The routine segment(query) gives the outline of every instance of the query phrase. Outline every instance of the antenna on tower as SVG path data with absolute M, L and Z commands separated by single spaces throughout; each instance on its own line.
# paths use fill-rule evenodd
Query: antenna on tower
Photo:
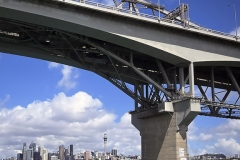
M 107 134 L 105 133 L 103 138 L 104 140 L 104 153 L 106 157 L 106 153 L 107 141 Z

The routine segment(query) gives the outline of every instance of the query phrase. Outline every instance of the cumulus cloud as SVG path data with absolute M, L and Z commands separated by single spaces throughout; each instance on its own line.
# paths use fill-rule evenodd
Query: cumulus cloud
M 220 138 L 230 137 L 233 138 L 237 137 L 240 133 L 240 127 L 239 129 L 240 121 L 238 120 L 227 119 L 224 123 L 222 123 L 214 128 L 213 129 L 213 130 L 216 134 L 217 137 Z
M 206 146 L 206 149 L 212 153 L 224 153 L 228 155 L 233 155 L 240 152 L 240 144 L 235 140 L 231 138 L 227 139 L 225 138 L 221 139 L 217 139 L 219 140 L 211 146 Z
M 61 65 L 59 63 L 51 62 L 49 62 L 48 67 L 50 69 L 59 67 Z
M 200 133 L 199 138 L 199 140 L 206 141 L 206 140 L 210 140 L 213 136 L 210 134 L 208 134 Z
M 190 147 L 192 146 L 189 146 L 189 155 L 193 156 L 207 154 L 205 153 L 210 153 L 208 150 L 204 149 L 198 149 L 194 150 Z
M 53 97 L 51 100 L 41 101 L 35 101 L 25 106 L 16 106 L 11 109 L 7 109 L 5 108 L 0 110 L 0 117 L 1 121 L 0 130 L 0 158 L 3 158 L 16 155 L 22 148 L 22 144 L 25 142 L 29 143 L 32 141 L 47 148 L 51 152 L 57 152 L 58 146 L 63 144 L 66 148 L 69 144 L 74 144 L 74 153 L 87 150 L 94 150 L 103 151 L 103 136 L 106 132 L 108 136 L 108 152 L 113 148 L 118 149 L 118 153 L 133 154 L 140 154 L 140 140 L 139 131 L 132 126 L 130 120 L 130 115 L 127 113 L 122 116 L 119 122 L 116 122 L 116 115 L 103 109 L 103 104 L 99 99 L 95 98 L 84 92 L 79 92 L 71 96 L 67 96 L 61 92 Z
M 194 121 L 189 125 L 189 129 L 187 133 L 188 139 L 188 140 L 195 141 L 197 140 L 200 141 L 198 140 L 203 141 L 210 140 L 212 138 L 212 134 L 202 133 L 201 132 L 198 136 L 196 133 L 196 132 L 198 129 L 194 122 Z
M 192 122 L 191 123 L 188 127 L 188 129 L 187 136 L 188 140 L 196 140 L 197 139 L 197 135 L 196 137 L 195 133 L 198 129 L 197 126 L 196 126 L 194 121 Z
M 58 87 L 62 87 L 68 90 L 72 89 L 76 87 L 77 83 L 75 80 L 78 78 L 78 74 L 77 73 L 74 69 L 73 67 L 65 65 L 63 65 L 53 62 L 49 62 L 48 67 L 50 69 L 61 67 L 62 67 L 61 71 L 62 75 L 62 77 L 57 84 Z
M 58 82 L 58 86 L 61 87 L 63 87 L 67 89 L 68 90 L 69 90 L 75 87 L 77 83 L 73 80 L 77 78 L 78 78 L 78 74 L 74 74 L 73 71 L 73 67 L 67 66 L 68 65 L 63 65 L 63 67 L 61 71 L 63 76 L 61 80 Z
M 219 137 L 234 137 L 238 135 L 238 132 L 234 130 L 233 130 L 226 132 L 227 131 L 224 132 L 220 132 L 215 134 Z
M 190 124 L 188 134 L 188 140 L 190 141 L 191 145 L 190 147 L 189 145 L 189 154 L 192 155 L 199 155 L 207 153 L 222 153 L 228 156 L 232 156 L 237 153 L 240 153 L 240 142 L 239 144 L 240 139 L 238 135 L 240 134 L 240 127 L 239 129 L 240 121 L 236 120 L 226 119 L 224 122 L 210 129 L 204 131 L 198 128 L 194 122 Z

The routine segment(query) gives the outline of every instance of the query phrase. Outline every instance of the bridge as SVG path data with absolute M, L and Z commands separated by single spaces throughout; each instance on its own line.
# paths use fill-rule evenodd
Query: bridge
M 188 126 L 197 115 L 236 119 L 240 119 L 240 89 L 239 85 L 240 79 L 239 67 L 240 61 L 240 38 L 229 34 L 216 31 L 199 26 L 189 21 L 187 15 L 187 5 L 183 4 L 172 11 L 167 11 L 161 6 L 149 4 L 145 1 L 123 1 L 111 6 L 85 0 L 80 1 L 64 0 L 0 0 L 0 51 L 2 52 L 46 60 L 64 64 L 91 71 L 106 79 L 129 96 L 134 99 L 135 103 L 134 109 L 130 112 L 132 117 L 132 124 L 140 131 L 142 147 L 142 159 L 147 160 L 166 159 L 173 160 L 178 159 L 185 160 L 187 156 L 187 139 L 186 134 Z M 153 14 L 157 10 L 166 16 L 161 18 L 155 14 L 151 15 L 140 13 L 137 7 L 140 3 L 153 10 Z M 226 102 L 231 92 L 238 95 L 233 103 Z M 129 6 L 128 10 L 123 7 L 126 2 Z

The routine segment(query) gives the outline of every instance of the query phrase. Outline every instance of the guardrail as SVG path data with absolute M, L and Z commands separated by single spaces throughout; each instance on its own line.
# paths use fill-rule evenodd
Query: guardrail
M 159 18 L 159 17 L 147 14 L 135 12 L 136 11 L 132 11 L 125 9 L 119 8 L 112 6 L 96 2 L 87 0 L 61 0 L 67 3 L 68 2 L 74 2 L 86 4 L 101 8 L 118 11 L 123 13 L 127 13 L 128 14 L 142 17 L 155 20 L 159 22 L 159 24 L 162 20 L 162 22 L 166 22 L 178 25 L 183 27 L 187 29 L 189 28 L 196 29 L 202 31 L 204 31 L 215 34 L 232 38 L 235 38 L 236 40 L 240 39 L 240 36 L 233 35 L 231 34 L 218 31 L 207 28 L 197 26 L 193 26 L 189 25 L 188 26 L 184 26 L 183 23 L 177 21 L 161 18 Z

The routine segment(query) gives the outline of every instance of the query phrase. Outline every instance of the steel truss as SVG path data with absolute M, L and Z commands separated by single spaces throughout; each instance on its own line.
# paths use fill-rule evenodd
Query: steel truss
M 166 10 L 163 5 L 158 4 L 154 4 L 149 2 L 150 1 L 142 0 L 121 0 L 119 3 L 115 0 L 113 0 L 116 7 L 117 8 L 121 9 L 125 6 L 127 6 L 127 8 L 129 11 L 129 13 L 131 13 L 135 12 L 136 15 L 139 15 L 140 13 L 139 9 L 143 8 L 150 9 L 152 12 L 153 16 L 158 17 L 160 23 L 160 14 L 162 14 L 163 15 L 161 19 L 162 21 L 166 21 L 168 22 L 173 20 L 179 22 L 183 24 L 183 26 L 188 26 L 199 27 L 199 26 L 189 21 L 189 11 L 188 13 L 189 8 L 187 4 L 181 4 L 176 8 L 171 11 Z M 159 14 L 159 17 L 156 15 Z
M 91 71 L 101 76 L 113 84 L 129 96 L 135 100 L 135 107 L 134 111 L 138 112 L 157 107 L 159 103 L 179 100 L 187 98 L 197 98 L 201 100 L 202 110 L 201 115 L 236 119 L 240 119 L 240 89 L 239 85 L 240 73 L 238 68 L 228 67 L 196 66 L 192 63 L 175 66 L 166 62 L 160 60 L 129 49 L 106 42 L 76 34 L 45 27 L 13 21 L 5 19 L 0 19 L 0 43 L 8 43 L 13 45 L 22 45 L 39 49 L 45 52 L 43 59 L 51 59 L 52 56 L 58 62 L 62 62 L 68 64 L 78 64 L 77 67 Z M 229 101 L 234 99 L 233 104 Z

